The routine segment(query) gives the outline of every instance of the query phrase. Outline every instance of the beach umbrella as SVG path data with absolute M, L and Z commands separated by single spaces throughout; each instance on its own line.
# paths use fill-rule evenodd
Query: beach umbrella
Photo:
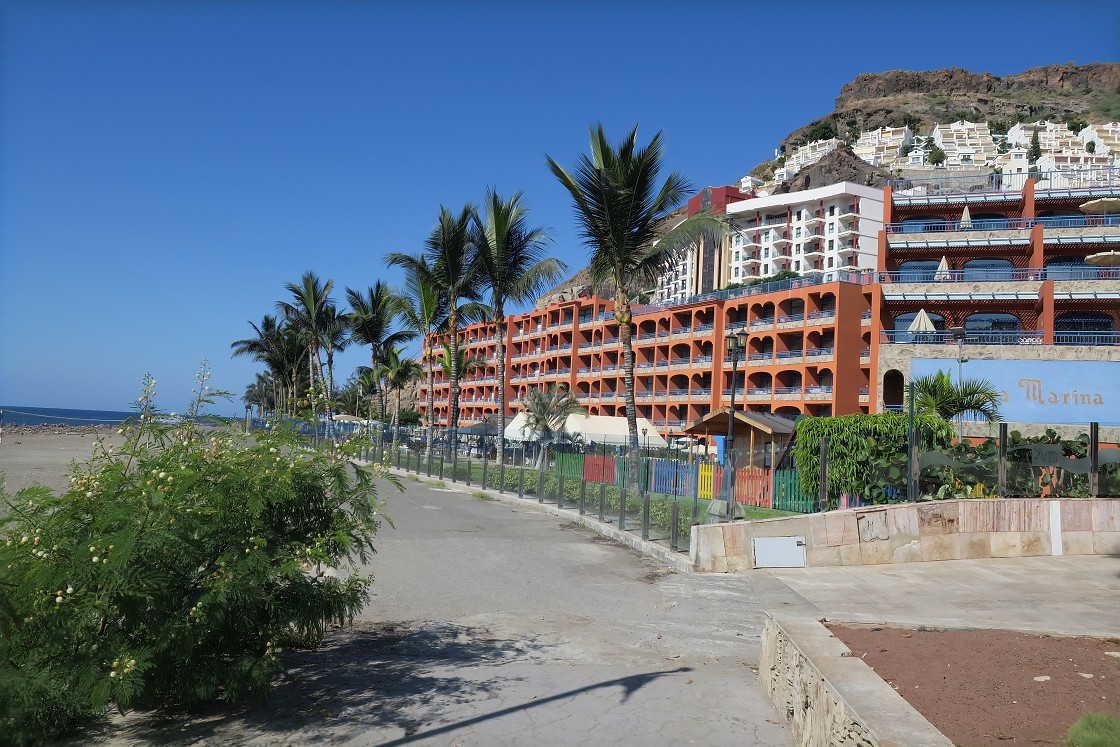
M 920 309 L 911 323 L 906 330 L 912 333 L 928 333 L 937 331 L 935 326 L 925 309 Z
M 949 269 L 946 256 L 943 255 L 934 275 L 934 281 L 948 281 L 953 279 L 953 275 Z
M 963 210 L 959 223 L 959 227 L 962 229 L 967 229 L 972 227 L 970 212 L 970 208 L 966 205 Z
M 1120 266 L 1120 251 L 1116 250 L 1110 250 L 1093 254 L 1086 257 L 1085 261 L 1089 264 L 1108 267 L 1116 267 Z
M 1092 200 L 1082 204 L 1079 209 L 1084 213 L 1099 215 L 1120 213 L 1120 198 L 1112 197 L 1105 197 Z

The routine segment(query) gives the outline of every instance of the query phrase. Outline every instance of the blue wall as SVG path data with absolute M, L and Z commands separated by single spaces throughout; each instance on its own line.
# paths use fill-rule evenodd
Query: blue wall
M 963 364 L 963 378 L 982 378 L 991 381 L 1001 392 L 1001 412 L 1005 421 L 1057 424 L 1081 424 L 1095 421 L 1104 425 L 1120 425 L 1120 361 L 973 360 Z M 912 377 L 918 377 L 945 370 L 956 381 L 958 364 L 956 359 L 914 358 L 912 362 Z M 1120 359 L 1120 347 L 1116 355 Z

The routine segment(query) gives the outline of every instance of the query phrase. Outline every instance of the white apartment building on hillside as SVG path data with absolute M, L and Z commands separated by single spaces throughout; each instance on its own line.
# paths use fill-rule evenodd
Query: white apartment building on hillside
M 852 148 L 853 152 L 864 161 L 874 166 L 888 166 L 893 163 L 899 158 L 904 147 L 911 144 L 913 139 L 913 132 L 906 126 L 894 128 L 885 127 L 874 130 L 861 132 L 860 136 Z
M 843 270 L 851 271 L 874 270 L 877 265 L 878 238 L 883 218 L 883 190 L 845 182 L 803 191 L 757 197 L 727 205 L 727 214 L 732 220 L 728 278 L 734 283 L 770 276 L 782 270 L 790 270 L 804 275 Z
M 1040 121 L 1032 123 L 1018 123 L 1009 129 L 1007 135 L 1007 143 L 1029 147 L 1034 134 L 1038 133 L 1040 147 L 1043 153 L 1078 152 L 1084 152 L 1084 145 L 1080 138 L 1072 133 L 1064 123 Z
M 986 166 L 994 163 L 998 150 L 987 123 L 977 123 L 962 120 L 947 124 L 939 124 L 934 128 L 933 137 L 934 143 L 946 153 L 945 165 L 949 167 L 972 166 Z
M 791 154 L 787 154 L 784 168 L 788 178 L 802 169 L 819 161 L 822 157 L 836 149 L 842 143 L 836 137 L 825 140 L 814 141 L 798 148 Z
M 1120 156 L 1120 122 L 1111 122 L 1102 124 L 1090 124 L 1079 132 L 1078 136 L 1083 146 L 1087 146 L 1089 142 L 1095 142 L 1095 155 L 1105 155 Z

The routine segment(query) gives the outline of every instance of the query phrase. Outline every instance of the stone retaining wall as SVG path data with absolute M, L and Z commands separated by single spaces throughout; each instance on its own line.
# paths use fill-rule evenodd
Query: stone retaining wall
M 862 659 L 852 656 L 850 650 L 817 621 L 797 618 L 768 616 L 762 636 L 759 675 L 763 688 L 780 713 L 788 720 L 798 747 L 951 747 L 952 742 L 936 729 L 873 671 Z
M 805 542 L 806 567 L 880 564 L 978 558 L 1053 555 L 1099 555 L 1120 553 L 1120 499 L 1081 499 L 1049 500 L 995 498 L 878 506 L 764 520 L 693 526 L 690 558 L 696 570 L 718 573 L 756 568 L 752 540 L 757 537 L 801 537 Z

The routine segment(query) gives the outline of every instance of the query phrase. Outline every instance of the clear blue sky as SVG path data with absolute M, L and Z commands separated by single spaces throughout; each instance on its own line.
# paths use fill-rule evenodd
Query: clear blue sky
M 765 11 L 744 3 L 484 4 L 390 3 L 104 3 L 90 2 L 0 2 L 3 84 L 0 105 L 0 404 L 126 409 L 147 370 L 158 377 L 162 407 L 181 411 L 200 359 L 211 360 L 215 385 L 241 393 L 259 366 L 248 359 L 231 360 L 228 347 L 284 295 L 283 285 L 310 269 L 335 281 L 340 304 L 345 286 L 364 288 L 377 279 L 401 280 L 381 259 L 386 252 L 419 250 L 442 204 L 457 208 L 492 184 L 505 194 L 523 188 L 536 222 L 554 229 L 554 253 L 578 270 L 587 255 L 576 239 L 569 202 L 544 165 L 545 153 L 568 165 L 587 149 L 587 126 L 602 119 L 614 139 L 636 122 L 645 138 L 664 129 L 669 167 L 686 173 L 697 188 L 733 182 L 766 157 L 787 132 L 829 111 L 841 86 L 860 72 L 957 66 L 1003 75 L 1046 63 L 1116 61 L 1120 13 L 1112 3 L 1081 4 L 1059 31 L 1049 25 L 1057 4 L 1020 3 L 993 9 L 981 3 L 897 4 L 785 3 Z M 343 381 L 368 354 L 357 348 L 340 356 L 336 378 Z

